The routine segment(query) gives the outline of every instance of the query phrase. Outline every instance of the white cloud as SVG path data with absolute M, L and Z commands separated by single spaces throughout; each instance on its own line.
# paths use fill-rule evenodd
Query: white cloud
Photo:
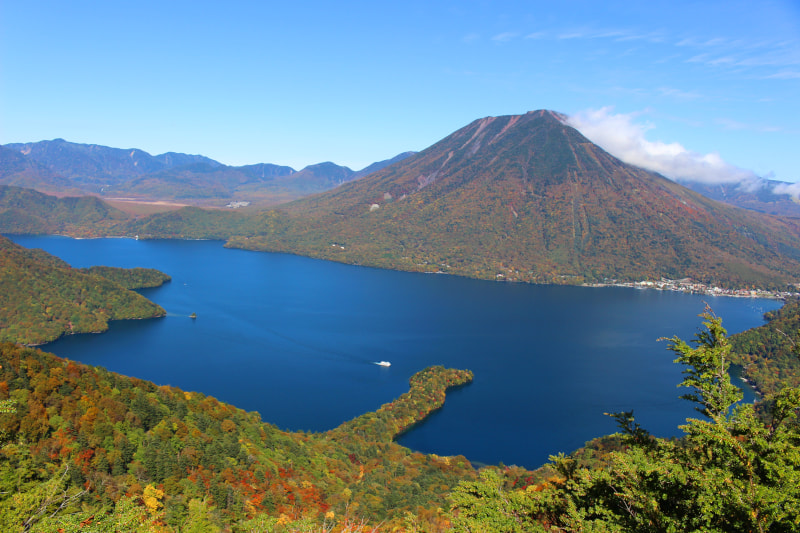
M 495 35 L 491 38 L 493 41 L 500 42 L 507 42 L 517 37 L 519 33 L 511 32 L 506 32 Z
M 724 44 L 726 41 L 726 39 L 720 38 L 712 38 L 701 44 L 701 46 L 716 46 Z
M 578 113 L 568 118 L 567 122 L 578 130 L 589 139 L 613 155 L 626 162 L 661 174 L 675 180 L 692 181 L 707 183 L 742 183 L 747 186 L 760 179 L 751 171 L 737 167 L 726 162 L 716 153 L 702 154 L 688 150 L 679 143 L 666 143 L 659 141 L 650 141 L 645 138 L 645 133 L 654 127 L 650 124 L 642 124 L 634 122 L 639 114 L 615 114 L 610 106 L 596 110 L 589 110 Z
M 558 35 L 557 39 L 561 40 L 578 39 L 586 38 L 587 37 L 586 33 L 579 31 L 574 31 L 570 32 L 566 32 Z
M 800 199 L 800 183 L 783 183 L 774 185 L 773 192 L 777 194 L 786 194 L 796 198 Z
M 784 71 L 767 76 L 766 75 L 766 79 L 800 79 L 800 72 L 796 71 Z
M 695 99 L 702 98 L 702 95 L 696 92 L 692 91 L 684 91 L 677 89 L 669 87 L 661 87 L 658 89 L 662 96 L 667 96 L 676 98 L 684 100 L 690 100 Z
M 547 33 L 540 31 L 528 34 L 523 38 L 525 39 L 540 39 L 545 37 Z
M 764 125 L 758 125 L 745 123 L 726 118 L 717 118 L 714 122 L 729 130 L 746 130 L 764 133 L 782 132 L 782 128 L 776 126 Z

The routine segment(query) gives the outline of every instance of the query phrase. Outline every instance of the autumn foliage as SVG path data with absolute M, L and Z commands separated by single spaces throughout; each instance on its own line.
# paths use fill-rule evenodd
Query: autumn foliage
M 133 287 L 140 286 L 136 282 L 147 283 L 162 282 L 170 277 L 155 271 L 138 271 L 129 273 L 123 269 L 105 269 L 83 272 L 73 268 L 61 260 L 41 250 L 26 250 L 0 235 L 0 322 L 0 340 L 36 344 L 52 341 L 64 334 L 106 331 L 109 320 L 160 317 L 166 314 L 164 309 L 116 282 L 96 273 L 101 272 L 118 279 Z
M 438 367 L 424 370 L 411 379 L 411 390 L 399 399 L 327 433 L 288 433 L 261 421 L 258 414 L 246 412 L 199 393 L 192 393 L 132 378 L 58 358 L 38 350 L 7 343 L 0 346 L 0 400 L 16 399 L 17 412 L 0 415 L 0 431 L 4 444 L 0 452 L 0 515 L 13 503 L 7 495 L 28 491 L 65 471 L 64 490 L 86 490 L 69 508 L 78 516 L 90 512 L 100 517 L 129 496 L 166 530 L 177 529 L 201 516 L 216 528 L 247 531 L 245 525 L 282 520 L 284 525 L 306 520 L 331 527 L 358 519 L 375 525 L 399 524 L 409 516 L 430 525 L 443 523 L 447 494 L 460 480 L 473 478 L 474 470 L 464 457 L 438 457 L 415 453 L 393 442 L 393 437 L 443 405 L 445 389 L 471 381 L 471 373 Z

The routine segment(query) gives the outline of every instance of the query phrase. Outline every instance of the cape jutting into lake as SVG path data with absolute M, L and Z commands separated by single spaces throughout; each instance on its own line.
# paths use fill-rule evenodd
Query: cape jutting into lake
M 285 429 L 323 431 L 365 412 L 372 411 L 408 390 L 408 377 L 430 364 L 474 370 L 474 383 L 449 393 L 445 407 L 398 442 L 419 451 L 448 455 L 462 454 L 475 462 L 517 464 L 535 468 L 559 451 L 570 452 L 589 439 L 616 431 L 614 421 L 602 413 L 633 409 L 639 423 L 659 436 L 679 435 L 678 425 L 696 413 L 688 402 L 678 399 L 681 369 L 659 338 L 677 335 L 689 341 L 697 331 L 706 301 L 732 333 L 763 324 L 763 313 L 781 306 L 779 301 L 705 296 L 649 290 L 526 285 L 364 268 L 294 256 L 226 249 L 217 241 L 149 241 L 126 239 L 77 240 L 61 237 L 11 236 L 15 242 L 27 247 L 42 248 L 77 267 L 100 265 L 157 268 L 174 279 L 161 288 L 140 291 L 168 311 L 166 319 L 114 322 L 107 333 L 66 337 L 42 348 L 63 357 L 104 367 L 120 373 L 211 395 L 244 409 L 259 411 L 263 419 Z M 383 360 L 392 366 L 374 365 Z

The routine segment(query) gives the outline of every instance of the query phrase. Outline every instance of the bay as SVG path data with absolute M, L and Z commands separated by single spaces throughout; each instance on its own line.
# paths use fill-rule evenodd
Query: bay
M 408 378 L 426 366 L 437 365 L 474 370 L 474 383 L 449 393 L 445 407 L 398 440 L 401 444 L 430 454 L 463 455 L 474 462 L 515 464 L 535 468 L 559 451 L 570 452 L 589 439 L 616 431 L 613 420 L 602 413 L 633 409 L 640 424 L 660 436 L 680 435 L 679 425 L 695 413 L 690 403 L 679 399 L 681 372 L 660 337 L 692 338 L 701 323 L 697 317 L 709 303 L 731 334 L 763 323 L 763 313 L 781 306 L 779 301 L 706 296 L 613 287 L 597 288 L 527 285 L 373 269 L 286 255 L 226 249 L 217 241 L 139 241 L 128 239 L 77 240 L 63 237 L 10 236 L 25 247 L 42 248 L 79 268 L 95 265 L 156 268 L 172 275 L 172 282 L 159 288 L 140 291 L 169 312 L 164 319 L 114 322 L 105 334 L 67 336 L 42 348 L 57 355 L 162 384 L 211 395 L 244 409 L 258 411 L 264 420 L 288 430 L 324 431 L 392 400 L 408 390 Z M 373 364 L 390 360 L 391 368 Z

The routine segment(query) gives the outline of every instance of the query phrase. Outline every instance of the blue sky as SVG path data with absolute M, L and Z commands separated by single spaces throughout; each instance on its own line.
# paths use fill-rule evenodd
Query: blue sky
M 655 152 L 668 174 L 670 156 L 713 166 L 718 174 L 770 176 L 783 181 L 800 181 L 800 3 L 796 0 L 728 1 L 494 1 L 312 2 L 95 1 L 33 1 L 0 3 L 0 144 L 58 138 L 125 148 L 140 148 L 154 154 L 172 151 L 203 154 L 228 164 L 273 163 L 299 167 L 328 160 L 357 169 L 407 150 L 420 150 L 479 117 L 551 109 L 576 117 L 573 123 L 610 150 Z

